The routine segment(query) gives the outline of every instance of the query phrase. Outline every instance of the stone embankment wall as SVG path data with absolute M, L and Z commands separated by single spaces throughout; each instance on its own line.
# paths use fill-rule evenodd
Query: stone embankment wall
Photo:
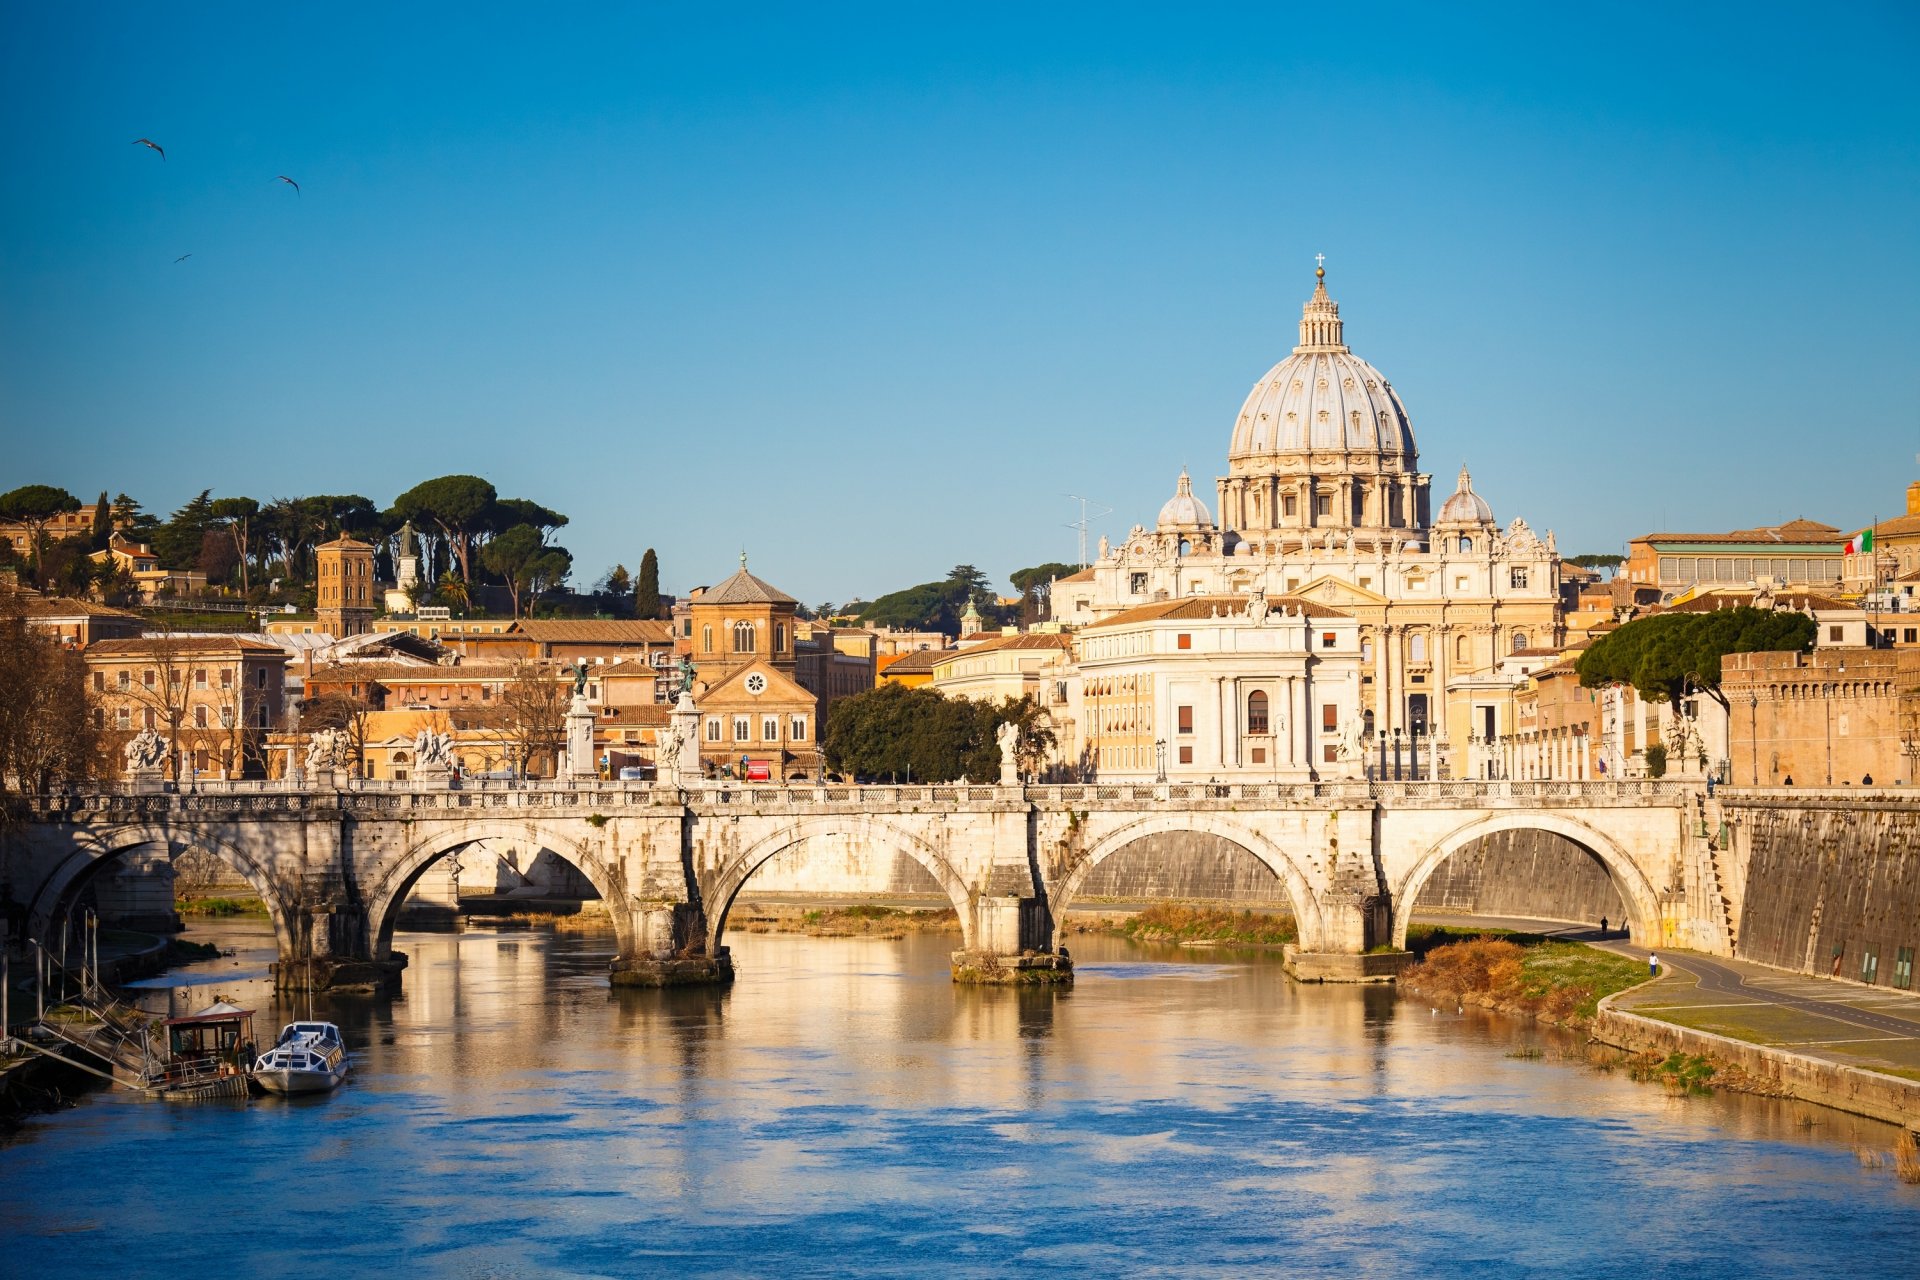
M 742 896 L 749 899 L 758 894 L 775 894 L 857 898 L 928 897 L 945 906 L 948 897 L 934 876 L 909 855 L 850 836 L 810 836 L 778 854 L 755 871 L 742 888 Z
M 1862 795 L 1858 800 L 1782 800 L 1728 805 L 1743 827 L 1747 853 L 1741 918 L 1737 932 L 1736 955 L 1783 968 L 1860 981 L 1894 986 L 1900 950 L 1920 951 L 1920 807 L 1907 802 L 1878 802 Z
M 1283 882 L 1264 862 L 1237 845 L 1219 837 L 1199 833 L 1179 832 L 1145 836 L 1107 857 L 1091 871 L 1077 892 L 1075 902 L 1115 901 L 1126 902 L 1165 900 L 1231 903 L 1238 908 L 1291 910 L 1291 902 Z
M 1627 909 L 1604 864 L 1582 847 L 1553 832 L 1521 829 L 1491 834 L 1461 849 L 1445 861 L 1426 883 L 1412 909 L 1414 913 L 1481 915 L 1583 921 L 1625 922 Z

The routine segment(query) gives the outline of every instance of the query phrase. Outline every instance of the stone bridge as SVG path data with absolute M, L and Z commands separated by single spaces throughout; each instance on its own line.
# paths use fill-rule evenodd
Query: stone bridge
M 1299 925 L 1296 970 L 1306 976 L 1359 977 L 1371 952 L 1404 947 L 1409 909 L 1430 877 L 1458 850 L 1502 831 L 1552 832 L 1592 854 L 1617 889 L 1634 939 L 1725 954 L 1730 944 L 1729 895 L 1721 889 L 1706 799 L 1682 784 L 1658 782 L 1374 782 L 992 786 L 700 786 L 684 789 L 637 784 L 470 781 L 450 785 L 369 782 L 322 790 L 271 783 L 217 783 L 190 794 L 112 790 L 32 798 L 8 845 L 4 880 L 38 937 L 55 933 L 92 876 L 127 854 L 205 850 L 219 857 L 261 894 L 278 937 L 280 986 L 368 986 L 394 981 L 406 960 L 391 947 L 400 907 L 427 868 L 479 840 L 505 839 L 551 851 L 576 866 L 606 900 L 618 940 L 612 979 L 632 986 L 727 980 L 733 972 L 725 940 L 729 912 L 743 887 L 767 861 L 816 837 L 852 840 L 908 857 L 925 869 L 953 903 L 964 936 L 954 975 L 962 981 L 1059 981 L 1072 972 L 1060 949 L 1060 923 L 1093 872 L 1113 856 L 1147 838 L 1183 832 L 1227 842 L 1257 859 L 1279 879 Z

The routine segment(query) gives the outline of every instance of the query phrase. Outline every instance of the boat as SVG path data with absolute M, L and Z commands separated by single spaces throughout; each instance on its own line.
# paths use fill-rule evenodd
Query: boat
M 259 1057 L 253 1068 L 252 1079 L 269 1092 L 286 1095 L 329 1091 L 344 1081 L 348 1072 L 348 1063 L 343 1039 L 337 1026 L 328 1022 L 304 1021 L 287 1024 L 273 1047 Z
M 252 1056 L 251 1011 L 219 1000 L 194 1014 L 166 1020 L 169 1055 L 142 1081 L 149 1092 L 170 1100 L 196 1101 L 223 1098 L 245 1098 L 249 1094 L 246 1060 Z

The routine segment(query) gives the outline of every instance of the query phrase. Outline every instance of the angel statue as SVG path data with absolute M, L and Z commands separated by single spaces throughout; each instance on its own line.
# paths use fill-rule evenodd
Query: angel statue
M 1016 755 L 1020 738 L 1020 729 L 1013 721 L 1005 721 L 998 728 L 995 735 L 1001 758 L 1002 784 L 1010 782 L 1017 777 L 1017 766 Z
M 125 746 L 124 755 L 127 768 L 131 771 L 150 770 L 158 766 L 165 752 L 164 742 L 154 730 L 149 728 L 140 730 Z

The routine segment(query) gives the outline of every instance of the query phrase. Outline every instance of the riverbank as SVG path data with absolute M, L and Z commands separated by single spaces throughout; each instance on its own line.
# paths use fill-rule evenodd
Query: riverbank
M 1290 915 L 1162 902 L 1128 915 L 1069 915 L 1066 933 L 1100 933 L 1144 943 L 1172 943 L 1192 947 L 1231 946 L 1277 949 L 1297 939 L 1297 925 Z
M 961 933 L 959 919 L 954 909 L 898 907 L 869 903 L 830 907 L 809 906 L 804 904 L 740 902 L 729 912 L 729 932 L 756 933 L 794 933 L 812 937 L 833 938 L 859 937 L 898 940 L 917 933 Z
M 1647 980 L 1646 969 L 1637 961 L 1579 943 L 1553 940 L 1542 935 L 1490 930 L 1469 936 L 1453 927 L 1415 925 L 1409 929 L 1408 946 L 1420 958 L 1402 972 L 1397 983 L 1402 992 L 1440 1002 L 1469 1004 L 1575 1030 L 1586 1030 L 1597 1016 L 1600 1000 Z

